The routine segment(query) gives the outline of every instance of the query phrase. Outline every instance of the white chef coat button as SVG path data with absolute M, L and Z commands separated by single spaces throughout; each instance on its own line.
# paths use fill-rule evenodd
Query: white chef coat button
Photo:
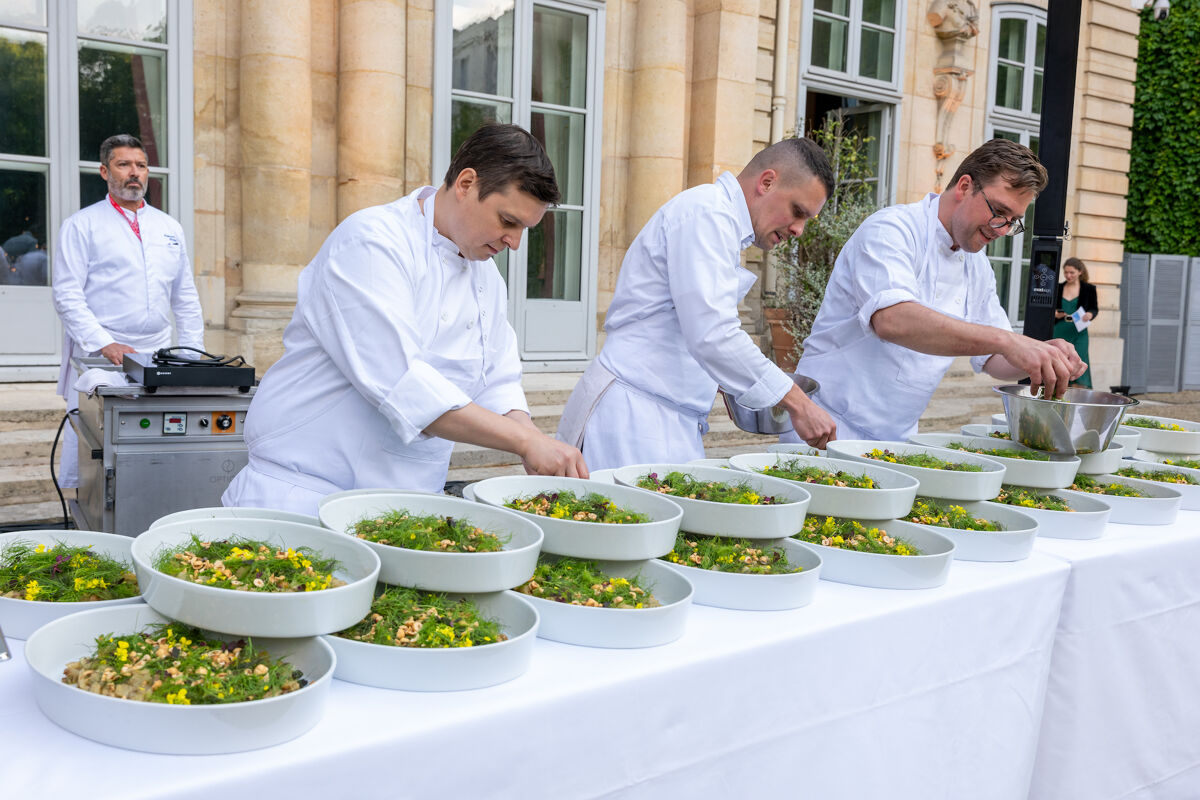
M 441 321 L 445 322 L 448 321 L 449 317 L 448 312 L 443 312 L 441 315 Z
M 467 327 L 468 329 L 472 329 L 474 324 L 473 320 L 469 321 L 468 320 Z

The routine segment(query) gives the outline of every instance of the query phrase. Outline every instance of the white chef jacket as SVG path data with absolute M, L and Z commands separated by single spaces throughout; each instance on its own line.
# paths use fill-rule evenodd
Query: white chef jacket
M 870 325 L 874 312 L 901 302 L 916 302 L 959 320 L 1012 330 L 997 296 L 994 273 L 985 252 L 969 253 L 952 249 L 952 238 L 937 218 L 939 195 L 932 193 L 919 202 L 882 209 L 867 219 L 846 243 L 837 258 L 826 293 L 796 371 L 819 381 L 820 389 L 814 398 L 838 422 L 838 438 L 901 440 L 916 432 L 918 421 L 953 358 L 922 353 L 879 339 Z M 976 373 L 982 370 L 990 354 L 970 358 Z M 781 436 L 781 441 L 799 441 L 794 432 Z
M 741 327 L 737 306 L 756 280 L 753 273 L 741 266 L 741 251 L 752 243 L 754 235 L 748 207 L 737 178 L 725 171 L 715 183 L 687 189 L 659 209 L 635 239 L 625 257 L 605 323 L 606 339 L 603 349 L 572 394 L 559 429 L 559 438 L 575 445 L 582 434 L 583 454 L 591 470 L 654 461 L 680 462 L 703 456 L 702 435 L 719 384 L 748 408 L 765 408 L 778 403 L 793 385 L 791 378 L 766 358 Z
M 118 211 L 107 197 L 75 213 L 64 222 L 60 230 L 52 281 L 53 302 L 65 329 L 58 387 L 70 410 L 77 407 L 78 395 L 72 388 L 76 376 L 69 362 L 73 356 L 94 354 L 113 342 L 129 345 L 141 353 L 171 345 L 173 313 L 179 344 L 203 349 L 203 318 L 181 227 L 172 217 L 144 203 L 136 212 L 141 237 L 134 233 L 128 220 L 134 212 Z M 77 487 L 77 444 L 73 429 L 68 427 L 64 438 L 61 486 Z
M 506 319 L 506 288 L 493 260 L 469 261 L 433 227 L 435 188 L 427 186 L 391 203 L 356 212 L 337 227 L 300 275 L 296 311 L 283 336 L 284 355 L 264 376 L 247 413 L 244 431 L 249 451 L 249 465 L 236 476 L 222 498 L 224 505 L 262 506 L 315 515 L 320 498 L 333 491 L 371 487 L 441 492 L 454 443 L 422 432 L 440 415 L 474 402 L 499 414 L 528 409 L 520 382 L 521 370 L 515 334 Z

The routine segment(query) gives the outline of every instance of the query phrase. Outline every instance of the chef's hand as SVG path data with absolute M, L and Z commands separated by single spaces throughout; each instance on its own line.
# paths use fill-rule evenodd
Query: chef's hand
M 828 414 L 805 395 L 798 386 L 793 386 L 778 404 L 788 410 L 794 429 L 798 436 L 811 446 L 820 449 L 825 449 L 828 442 L 836 439 L 836 424 Z
M 1044 397 L 1060 397 L 1068 387 L 1071 380 L 1083 374 L 1087 367 L 1082 361 L 1071 344 L 1061 339 L 1042 341 L 1013 333 L 1009 345 L 1002 353 L 1008 362 L 1029 375 L 1031 383 L 1030 390 L 1036 395 L 1039 387 L 1045 387 Z
M 121 366 L 123 362 L 123 354 L 137 352 L 134 348 L 128 345 L 114 342 L 100 349 L 100 354 L 105 358 L 115 365 Z
M 574 447 L 538 432 L 535 436 L 531 435 L 527 447 L 519 454 L 527 474 L 562 476 L 576 478 L 587 478 L 589 473 L 581 452 Z

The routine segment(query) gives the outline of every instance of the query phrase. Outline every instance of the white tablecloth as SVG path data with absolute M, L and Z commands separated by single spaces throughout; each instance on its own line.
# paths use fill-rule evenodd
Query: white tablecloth
M 1039 539 L 1035 551 L 1066 559 L 1072 566 L 1058 627 L 1031 794 L 1031 800 L 1198 800 L 1200 791 L 1200 513 L 1184 511 L 1172 526 L 1109 525 L 1102 539 L 1091 541 Z
M 242 797 L 584 798 L 767 797 L 1012 800 L 1025 798 L 1032 772 L 1052 645 L 1069 568 L 1065 561 L 1037 554 L 1025 562 L 1006 564 L 955 563 L 947 586 L 920 592 L 874 590 L 822 582 L 810 607 L 784 612 L 739 612 L 695 606 L 684 638 L 665 647 L 622 651 L 576 647 L 538 640 L 530 672 L 505 685 L 470 692 L 425 694 L 379 690 L 335 681 L 326 717 L 313 730 L 288 744 L 249 753 L 204 757 L 169 757 L 119 750 L 78 738 L 51 724 L 35 707 L 19 641 L 13 663 L 0 665 L 0 795 L 16 798 L 51 797 L 189 798 Z

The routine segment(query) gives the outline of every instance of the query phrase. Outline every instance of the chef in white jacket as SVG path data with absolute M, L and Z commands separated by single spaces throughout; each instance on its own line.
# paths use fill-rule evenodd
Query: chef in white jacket
M 101 355 L 119 366 L 125 353 L 152 351 L 172 344 L 172 313 L 180 345 L 203 349 L 203 318 L 180 224 L 144 201 L 149 176 L 147 155 L 139 139 L 123 134 L 107 138 L 100 147 L 100 173 L 108 185 L 107 197 L 69 216 L 60 229 L 52 282 L 53 302 L 64 327 L 63 348 L 58 387 L 70 410 L 78 406 L 78 394 L 73 387 L 76 376 L 70 361 L 73 356 Z M 59 483 L 63 487 L 78 487 L 78 447 L 73 427 L 65 427 Z
M 996 292 L 994 273 L 983 248 L 994 239 L 1023 230 L 1022 215 L 1047 182 L 1047 173 L 1030 149 L 1002 138 L 984 144 L 964 158 L 947 190 L 911 204 L 895 206 L 876 212 L 859 227 L 840 252 L 810 336 L 806 340 L 796 372 L 816 379 L 822 387 L 815 400 L 836 419 L 839 439 L 903 440 L 916 431 L 918 421 L 954 356 L 970 356 L 974 368 L 1003 381 L 1031 377 L 1034 390 L 1043 383 L 1050 394 L 1059 393 L 1086 368 L 1070 344 L 1061 340 L 1039 341 L 1013 332 Z M 797 436 L 785 434 L 780 440 L 797 442 Z
M 775 143 L 757 154 L 737 177 L 726 171 L 715 183 L 687 189 L 659 209 L 634 240 L 625 256 L 605 322 L 606 342 L 573 391 L 560 422 L 559 439 L 581 447 L 588 464 L 595 469 L 650 462 L 683 462 L 704 456 L 702 437 L 718 384 L 748 408 L 786 407 L 796 430 L 820 447 L 836 432 L 832 420 L 797 388 L 790 377 L 766 358 L 742 328 L 737 307 L 756 277 L 741 265 L 741 252 L 752 243 L 766 250 L 803 231 L 806 221 L 818 215 L 833 187 L 833 173 L 821 149 L 809 139 L 797 138 Z
M 250 463 L 236 475 L 222 498 L 224 505 L 266 507 L 315 514 L 322 496 L 339 490 L 374 487 L 441 492 L 455 440 L 517 453 L 530 473 L 587 477 L 581 453 L 541 433 L 530 419 L 521 384 L 521 369 L 514 331 L 505 319 L 507 293 L 492 257 L 505 248 L 517 248 L 524 229 L 536 225 L 559 195 L 552 165 L 536 138 L 515 125 L 488 125 L 461 144 L 440 187 L 426 186 L 391 203 L 362 210 L 342 221 L 300 275 L 296 311 L 283 336 L 284 356 L 266 372 L 248 411 L 244 430 Z

